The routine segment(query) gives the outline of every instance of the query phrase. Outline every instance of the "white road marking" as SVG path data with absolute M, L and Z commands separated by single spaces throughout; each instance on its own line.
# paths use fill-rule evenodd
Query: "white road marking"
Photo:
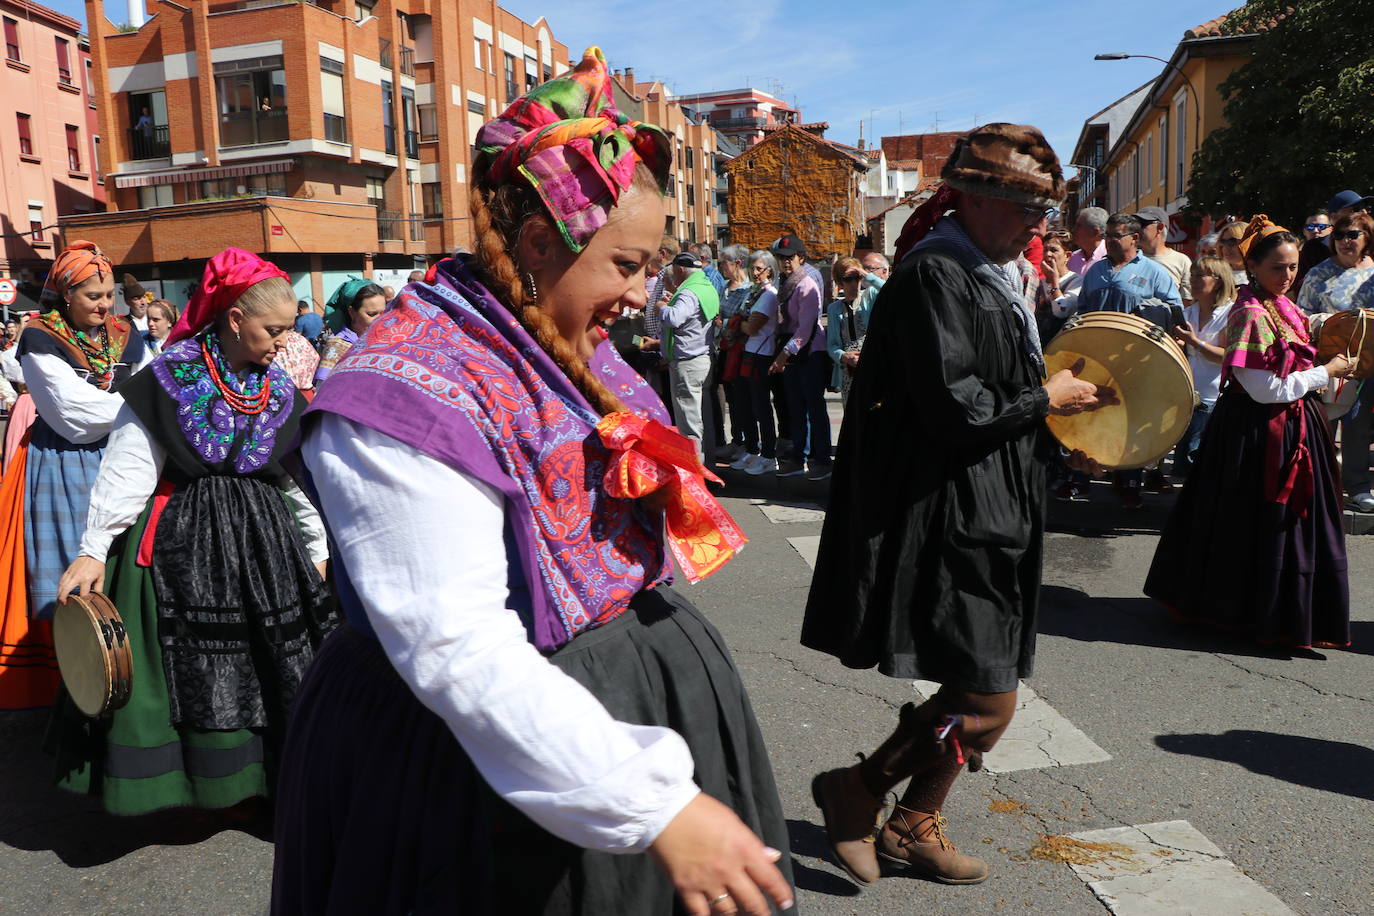
M 814 570 L 820 539 L 820 535 L 814 536 L 805 536 L 788 538 L 788 541 L 801 556 L 808 566 Z
M 824 522 L 825 510 L 817 504 L 804 502 L 785 502 L 763 499 L 754 499 L 750 502 L 759 508 L 772 524 L 819 523 Z
M 1185 820 L 1164 822 L 1073 833 L 1071 838 L 1084 842 L 1121 844 L 1131 850 L 1092 864 L 1070 866 L 1112 914 L 1120 916 L 1295 916 L 1294 912 L 1230 861 L 1223 852 Z
M 1113 758 L 1030 688 L 1019 683 L 1017 709 L 1011 724 L 991 752 L 985 755 L 984 766 L 989 772 L 996 773 L 1107 761 Z M 937 682 L 919 680 L 913 682 L 916 691 L 924 699 L 931 697 L 941 687 Z

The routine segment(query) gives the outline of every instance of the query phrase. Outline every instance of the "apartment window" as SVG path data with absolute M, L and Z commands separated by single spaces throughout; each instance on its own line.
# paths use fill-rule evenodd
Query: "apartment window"
M 155 158 L 168 158 L 170 154 L 169 133 L 165 93 L 162 89 L 148 92 L 132 92 L 127 94 L 128 101 L 130 149 L 134 160 L 143 160 Z
M 79 133 L 78 127 L 66 124 L 65 128 L 68 162 L 69 171 L 76 172 L 81 172 L 81 159 Z
M 437 120 L 437 105 L 432 103 L 417 105 L 420 141 L 434 141 L 438 139 L 439 131 Z
M 100 154 L 101 140 L 100 136 L 97 135 L 92 137 L 92 161 L 97 184 L 104 184 L 104 177 Z
M 1159 120 L 1160 148 L 1159 181 L 1163 185 L 1166 200 L 1168 196 L 1167 182 L 1168 178 L 1168 170 L 1167 155 L 1169 131 L 1169 124 L 1167 115 Z
M 346 116 L 343 81 L 343 63 L 327 58 L 321 58 L 321 75 L 322 105 L 325 139 L 332 142 L 347 143 Z
M 95 90 L 92 66 L 92 62 L 89 58 L 84 61 L 85 83 L 85 88 L 88 106 L 92 108 L 96 108 L 95 97 Z
M 402 108 L 406 157 L 414 159 L 419 159 L 418 116 L 414 90 L 402 87 Z
M 1154 171 L 1153 166 L 1154 144 L 1154 139 L 1152 135 L 1146 137 L 1144 145 L 1146 155 L 1145 174 L 1147 188 L 1151 185 L 1153 181 Z
M 31 116 L 24 113 L 16 113 L 19 142 L 20 155 L 35 156 L 32 138 Z
M 139 208 L 146 209 L 171 206 L 174 202 L 172 185 L 167 184 L 142 187 L 138 189 Z
M 382 89 L 383 123 L 385 138 L 385 151 L 389 156 L 397 153 L 395 127 L 395 100 L 393 84 L 389 81 L 384 80 L 381 84 Z
M 511 54 L 505 53 L 504 58 L 506 97 L 508 102 L 513 102 L 520 94 L 519 86 L 516 80 L 516 74 L 515 57 Z
M 688 146 L 685 151 L 685 166 L 686 170 L 690 171 L 694 169 L 694 149 Z
M 425 218 L 443 218 L 442 185 L 437 182 L 426 182 L 421 184 L 422 211 Z
M 36 243 L 44 243 L 43 231 L 44 227 L 42 207 L 31 204 L 28 207 L 28 214 L 31 242 Z
M 689 182 L 686 186 L 686 202 L 689 207 L 694 206 L 696 201 L 695 196 L 695 186 Z
M 479 71 L 485 70 L 486 52 L 485 48 L 486 42 L 479 38 L 474 38 L 474 65 Z
M 547 82 L 552 79 L 552 68 L 549 66 L 545 66 L 543 69 L 543 81 Z
M 64 85 L 73 86 L 72 75 L 70 68 L 70 44 L 66 39 L 59 37 L 54 38 L 59 82 Z
M 213 64 L 220 110 L 220 145 L 226 147 L 244 146 L 288 140 L 286 82 L 281 55 Z
M 354 21 L 361 22 L 374 15 L 375 0 L 354 0 Z
M 538 64 L 535 58 L 527 55 L 524 59 L 525 79 L 526 91 L 531 90 L 538 85 Z
M 366 177 L 366 191 L 369 204 L 380 208 L 384 206 L 385 193 L 383 180 L 375 177 Z
M 1186 133 L 1187 97 L 1181 92 L 1176 102 L 1175 119 L 1177 126 L 1175 160 L 1177 194 L 1181 196 L 1186 191 Z M 1198 142 L 1199 138 L 1195 138 L 1194 143 Z
M 7 59 L 16 62 L 22 62 L 19 42 L 17 21 L 7 17 L 3 17 L 3 28 Z

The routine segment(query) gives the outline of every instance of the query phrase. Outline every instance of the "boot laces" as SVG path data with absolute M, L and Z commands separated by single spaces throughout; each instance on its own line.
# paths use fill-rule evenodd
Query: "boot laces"
M 954 843 L 947 837 L 945 830 L 949 823 L 940 810 L 930 814 L 912 811 L 896 804 L 893 816 L 900 821 L 901 829 L 897 831 L 899 848 L 905 848 L 913 844 L 922 842 L 918 837 L 918 828 L 927 820 L 931 822 L 933 835 L 943 851 L 957 851 Z M 921 815 L 914 827 L 907 819 L 905 815 L 908 812 Z

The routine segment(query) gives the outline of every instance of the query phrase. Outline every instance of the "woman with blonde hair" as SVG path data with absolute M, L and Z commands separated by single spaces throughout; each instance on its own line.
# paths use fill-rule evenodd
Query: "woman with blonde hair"
M 174 807 L 221 809 L 269 794 L 290 704 L 322 635 L 333 626 L 333 610 L 322 578 L 327 551 L 319 516 L 285 469 L 306 403 L 274 358 L 295 321 L 295 299 L 284 272 L 249 252 L 230 248 L 209 260 L 198 291 L 169 334 L 163 354 L 120 389 L 124 397 L 92 495 L 78 554 L 54 590 L 56 595 L 105 589 L 121 612 L 136 671 L 127 705 L 92 722 L 68 707 L 60 710 L 56 729 L 59 786 L 99 797 L 110 814 L 133 815 Z
M 1216 232 L 1218 249 L 1221 257 L 1231 268 L 1237 288 L 1246 284 L 1248 280 L 1246 261 L 1241 249 L 1241 241 L 1248 233 L 1248 223 L 1241 220 L 1233 220 L 1222 227 Z
M 1219 393 L 1222 361 L 1225 353 L 1225 331 L 1230 310 L 1236 296 L 1234 274 L 1224 260 L 1214 257 L 1202 257 L 1191 266 L 1191 286 L 1195 302 L 1184 309 L 1185 323 L 1172 331 L 1185 350 L 1199 399 L 1183 437 L 1174 452 L 1173 472 L 1186 476 L 1191 469 L 1207 423 Z
M 867 272 L 858 258 L 846 257 L 838 260 L 832 269 L 832 281 L 841 295 L 827 306 L 827 349 L 834 363 L 831 386 L 841 391 L 842 399 L 846 404 L 854 373 L 857 369 L 872 305 L 883 284 L 882 280 Z M 867 279 L 869 286 L 862 286 Z
M 786 829 L 759 729 L 723 640 L 691 603 L 667 586 L 670 549 L 689 580 L 708 575 L 731 558 L 743 535 L 706 490 L 693 443 L 668 426 L 662 403 L 595 328 L 646 302 L 644 275 L 665 223 L 661 191 L 672 177 L 669 134 L 616 112 L 604 56 L 593 47 L 569 75 L 543 84 L 481 129 L 471 179 L 475 254 L 445 259 L 405 290 L 336 368 L 314 402 L 302 449 L 330 534 L 346 625 L 325 644 L 294 710 L 278 802 L 273 912 L 466 913 L 764 914 L 793 906 L 783 857 Z

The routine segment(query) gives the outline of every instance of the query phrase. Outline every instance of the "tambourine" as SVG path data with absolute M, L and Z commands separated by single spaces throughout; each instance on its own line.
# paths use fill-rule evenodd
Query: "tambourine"
M 104 593 L 92 592 L 84 596 L 72 594 L 57 604 L 53 619 L 53 638 L 58 663 L 64 685 L 74 704 L 85 715 L 96 718 L 121 708 L 128 702 L 132 685 L 132 659 L 127 632 L 116 607 Z

